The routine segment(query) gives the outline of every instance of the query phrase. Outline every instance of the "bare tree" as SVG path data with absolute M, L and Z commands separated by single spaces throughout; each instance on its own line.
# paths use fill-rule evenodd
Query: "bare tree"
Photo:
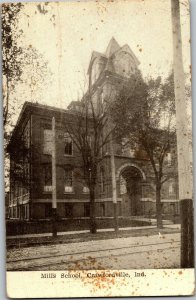
M 96 102 L 94 102 L 93 95 L 90 87 L 87 92 L 83 97 L 81 101 L 77 101 L 77 108 L 70 110 L 70 114 L 68 114 L 66 121 L 66 129 L 73 142 L 81 156 L 82 160 L 82 164 L 81 167 L 83 175 L 83 179 L 85 183 L 89 189 L 90 199 L 90 225 L 91 233 L 96 233 L 95 205 L 95 189 L 97 184 L 98 176 L 98 167 L 103 158 L 102 152 L 103 148 L 110 140 L 114 127 L 109 127 L 108 125 L 107 104 L 96 107 Z
M 165 83 L 162 83 L 160 77 L 156 79 L 152 79 L 145 83 L 139 71 L 138 73 L 133 75 L 130 79 L 129 83 L 126 88 L 123 88 L 114 102 L 112 110 L 111 110 L 113 121 L 116 125 L 116 136 L 121 139 L 127 137 L 129 144 L 136 148 L 137 153 L 143 153 L 150 162 L 155 176 L 156 196 L 157 227 L 162 228 L 161 188 L 163 184 L 171 175 L 165 165 L 165 160 L 166 156 L 171 150 L 173 142 L 175 145 L 175 123 L 173 118 L 174 114 L 174 98 L 173 75 L 170 75 L 167 79 Z

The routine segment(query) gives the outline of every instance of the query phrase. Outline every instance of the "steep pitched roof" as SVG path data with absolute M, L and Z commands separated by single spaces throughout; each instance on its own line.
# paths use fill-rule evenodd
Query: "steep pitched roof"
M 114 67 L 111 59 L 109 58 L 107 61 L 106 68 L 105 66 L 105 71 L 114 72 Z
M 92 62 L 93 62 L 95 58 L 101 58 L 106 60 L 107 59 L 105 54 L 100 53 L 96 51 L 93 51 L 92 54 L 88 69 L 87 74 L 89 74 Z
M 106 50 L 105 54 L 108 58 L 115 52 L 119 49 L 120 49 L 120 47 L 116 40 L 114 38 L 113 36 L 109 43 Z
M 104 54 L 93 50 L 87 73 L 88 75 L 90 71 L 92 66 L 95 59 L 99 59 L 103 62 L 105 71 L 115 72 L 113 62 L 114 55 L 120 52 L 120 51 L 124 51 L 130 54 L 130 55 L 135 62 L 135 64 L 137 67 L 140 63 L 135 55 L 129 46 L 126 44 L 121 47 L 120 46 L 117 42 L 114 37 L 112 37 L 108 45 L 105 53 Z

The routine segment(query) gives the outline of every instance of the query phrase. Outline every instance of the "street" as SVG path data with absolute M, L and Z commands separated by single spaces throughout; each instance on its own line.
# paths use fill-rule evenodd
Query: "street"
M 146 269 L 169 268 L 180 268 L 180 233 L 173 233 L 171 234 L 146 236 L 140 237 L 114 238 L 116 239 L 99 240 L 76 243 L 50 245 L 46 246 L 40 246 L 17 249 L 11 249 L 7 251 L 7 270 L 11 271 L 17 270 L 24 271 L 60 270 L 111 269 Z

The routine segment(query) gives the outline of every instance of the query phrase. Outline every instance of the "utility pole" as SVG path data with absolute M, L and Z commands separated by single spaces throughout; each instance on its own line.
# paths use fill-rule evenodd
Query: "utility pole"
M 190 157 L 189 144 L 187 125 L 186 103 L 185 86 L 185 76 L 183 68 L 182 49 L 181 31 L 180 16 L 180 9 L 179 0 L 171 0 L 172 27 L 173 33 L 173 55 L 174 73 L 175 95 L 176 117 L 177 146 L 178 156 L 178 170 L 179 190 L 179 194 L 181 218 L 181 268 L 189 268 L 194 267 L 194 245 L 193 222 L 193 209 L 192 186 L 191 161 Z
M 57 227 L 56 220 L 57 216 L 56 212 L 57 208 L 56 185 L 56 146 L 55 129 L 55 119 L 53 116 L 52 121 L 52 229 L 53 237 L 56 237 L 57 235 Z
M 118 231 L 118 215 L 117 198 L 116 180 L 115 162 L 114 155 L 113 143 L 111 138 L 110 141 L 110 148 L 111 162 L 111 166 L 112 184 L 112 195 L 114 211 L 114 227 L 116 234 Z

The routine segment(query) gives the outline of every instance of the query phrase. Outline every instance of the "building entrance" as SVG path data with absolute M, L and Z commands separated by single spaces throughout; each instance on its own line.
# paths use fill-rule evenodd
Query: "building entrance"
M 141 216 L 142 214 L 142 205 L 141 201 L 142 193 L 142 187 L 141 183 L 142 181 L 142 177 L 139 169 L 135 168 L 137 167 L 126 167 L 121 173 L 121 180 L 120 178 L 121 184 L 121 191 L 122 201 L 123 211 L 123 215 L 128 216 Z M 123 187 L 124 185 L 123 190 L 122 189 L 122 185 Z

